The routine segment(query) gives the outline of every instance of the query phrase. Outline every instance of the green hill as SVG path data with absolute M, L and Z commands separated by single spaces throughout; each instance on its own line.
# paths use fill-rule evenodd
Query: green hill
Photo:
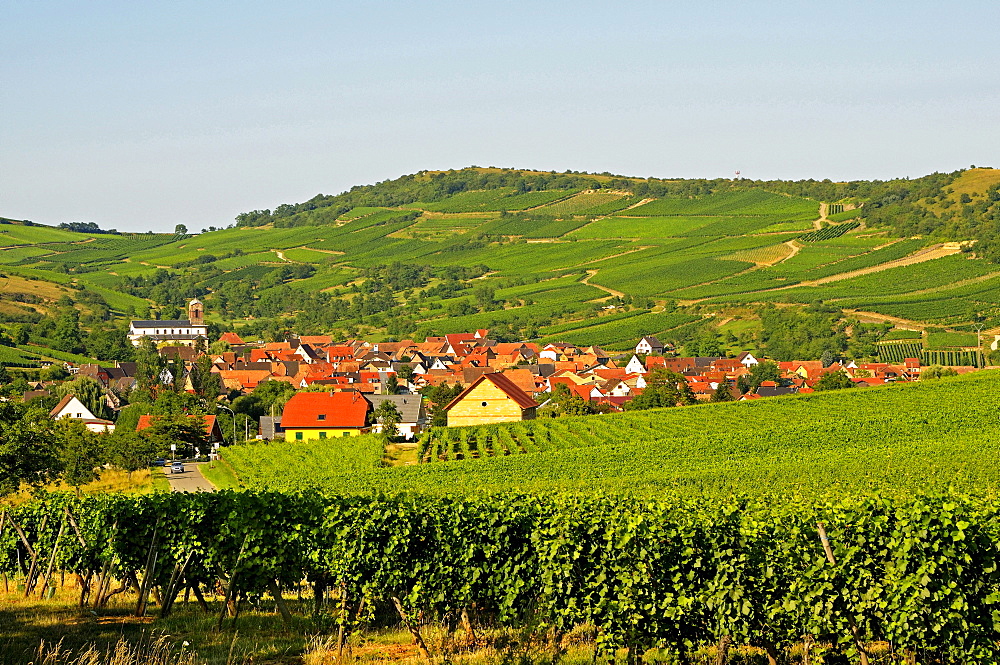
M 767 324 L 760 303 L 822 305 L 829 311 L 866 312 L 868 320 L 895 317 L 961 332 L 975 319 L 990 328 L 1000 324 L 1000 267 L 975 255 L 992 257 L 998 179 L 990 168 L 885 182 L 670 180 L 628 178 L 611 175 L 473 168 L 443 172 L 424 172 L 299 203 L 238 215 L 235 226 L 188 236 L 89 234 L 20 223 L 0 223 L 0 272 L 65 285 L 108 308 L 112 321 L 140 315 L 175 316 L 191 296 L 204 299 L 212 321 L 252 337 L 277 337 L 285 331 L 398 338 L 490 327 L 499 339 L 572 339 L 625 350 L 640 334 L 658 334 L 695 352 L 731 349 L 754 342 L 755 329 Z M 840 335 L 835 321 L 822 321 L 816 344 L 799 345 L 802 355 L 820 349 L 874 355 L 877 330 L 847 324 L 850 334 Z M 976 240 L 974 255 L 939 243 Z

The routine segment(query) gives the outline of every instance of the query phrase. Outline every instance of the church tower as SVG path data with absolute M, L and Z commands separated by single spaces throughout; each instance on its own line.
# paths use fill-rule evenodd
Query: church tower
M 190 301 L 188 307 L 188 314 L 191 325 L 204 325 L 204 307 L 200 300 L 196 298 Z

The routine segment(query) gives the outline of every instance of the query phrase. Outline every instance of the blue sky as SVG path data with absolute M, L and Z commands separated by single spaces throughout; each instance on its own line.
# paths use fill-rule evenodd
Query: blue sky
M 473 164 L 665 177 L 729 177 L 737 169 L 750 178 L 886 178 L 1000 163 L 1000 73 L 996 51 L 1000 3 L 856 2 L 428 2 L 82 2 L 38 0 L 0 4 L 0 216 L 50 223 L 88 221 L 123 230 L 170 230 L 179 222 L 193 230 L 232 223 L 234 215 L 426 169 L 456 168 Z

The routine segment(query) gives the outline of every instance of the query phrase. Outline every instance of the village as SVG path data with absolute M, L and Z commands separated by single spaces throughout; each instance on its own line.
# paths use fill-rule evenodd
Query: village
M 206 439 L 215 446 L 237 440 L 234 405 L 270 382 L 279 382 L 286 398 L 277 408 L 242 425 L 244 438 L 302 441 L 382 432 L 387 419 L 392 435 L 409 441 L 430 427 L 476 425 L 564 415 L 576 415 L 712 401 L 747 401 L 833 388 L 866 387 L 916 380 L 927 370 L 916 357 L 897 364 L 861 362 L 829 356 L 819 359 L 774 362 L 747 350 L 734 357 L 679 357 L 672 346 L 644 335 L 629 353 L 609 353 L 596 346 L 529 342 L 503 343 L 490 339 L 488 330 L 393 342 L 337 341 L 326 335 L 290 336 L 282 342 L 248 341 L 229 331 L 209 341 L 202 303 L 196 299 L 189 302 L 188 319 L 132 321 L 129 337 L 135 346 L 147 345 L 169 363 L 156 379 L 178 392 L 194 393 L 198 363 L 217 378 L 216 406 L 234 415 L 233 432 L 224 432 L 215 416 L 190 416 L 204 418 Z M 140 381 L 138 363 L 116 362 L 114 367 L 86 364 L 65 366 L 68 376 L 92 378 L 102 388 L 107 414 L 114 416 Z M 73 394 L 64 394 L 50 412 L 51 417 L 77 419 L 93 432 L 113 432 L 116 420 L 98 415 Z M 37 381 L 22 395 L 25 402 L 53 395 L 55 381 Z M 667 402 L 647 399 L 665 382 L 671 389 Z M 135 426 L 138 431 L 150 427 L 158 416 L 143 413 Z M 966 373 L 975 367 L 946 368 L 944 373 Z

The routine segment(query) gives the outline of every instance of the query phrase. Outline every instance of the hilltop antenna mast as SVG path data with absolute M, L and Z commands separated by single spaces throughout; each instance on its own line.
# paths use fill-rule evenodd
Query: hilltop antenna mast
M 740 179 L 741 172 L 740 170 L 736 170 L 735 173 L 735 178 L 736 180 Z

